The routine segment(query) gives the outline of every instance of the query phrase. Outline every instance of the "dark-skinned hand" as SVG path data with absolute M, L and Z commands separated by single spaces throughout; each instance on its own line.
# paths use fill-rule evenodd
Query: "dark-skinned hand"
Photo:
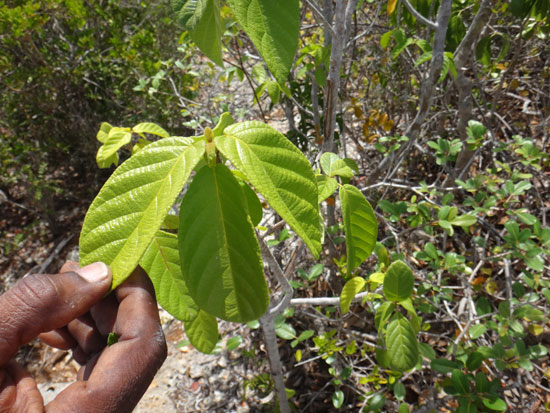
M 111 284 L 112 276 L 110 269 L 104 263 L 95 263 L 83 268 L 74 262 L 66 262 L 59 274 L 47 275 L 30 275 L 22 279 L 0 297 L 0 413 L 77 412 L 81 413 L 94 412 L 116 413 L 131 412 L 146 390 L 166 357 L 166 345 L 161 327 L 153 288 L 149 279 L 142 269 L 138 267 L 129 278 L 112 293 L 105 297 Z M 78 372 L 75 383 L 71 384 L 46 406 L 34 380 L 25 370 L 12 359 L 20 347 L 37 337 L 54 348 L 73 350 L 73 356 L 82 366 Z M 107 347 L 107 337 L 112 331 L 118 336 L 118 342 Z

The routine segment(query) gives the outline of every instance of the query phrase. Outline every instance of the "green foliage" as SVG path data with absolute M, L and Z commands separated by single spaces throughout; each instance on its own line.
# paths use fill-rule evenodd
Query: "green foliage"
M 318 257 L 320 252 L 320 231 L 317 210 L 318 199 L 315 179 L 309 163 L 302 153 L 281 134 L 268 126 L 259 122 L 249 122 L 245 124 L 237 124 L 226 128 L 223 135 L 213 138 L 216 146 L 246 177 L 258 192 L 262 194 L 270 205 L 290 226 L 304 241 L 314 256 Z
M 283 84 L 288 76 L 298 44 L 299 20 L 300 13 L 298 0 L 283 0 L 276 2 L 265 0 L 228 0 L 231 7 L 238 21 L 252 41 L 278 82 Z
M 177 14 L 177 19 L 190 33 L 193 40 L 203 53 L 218 65 L 223 66 L 221 51 L 221 37 L 223 29 L 220 14 L 220 7 L 219 0 L 174 0 L 172 5 Z
M 169 313 L 178 319 L 184 321 L 192 321 L 197 315 L 199 310 L 189 293 L 186 283 L 181 271 L 177 235 L 163 231 L 158 231 L 139 263 L 149 276 L 153 283 L 157 299 Z
M 126 134 L 145 133 L 160 135 L 161 139 L 139 149 L 112 174 L 88 210 L 80 237 L 81 265 L 100 260 L 106 262 L 113 269 L 113 288 L 122 283 L 139 263 L 145 268 L 153 280 L 159 302 L 176 317 L 184 320 L 191 344 L 202 350 L 211 352 L 217 341 L 216 317 L 231 321 L 245 322 L 257 319 L 266 311 L 269 300 L 259 245 L 253 227 L 261 221 L 262 210 L 259 200 L 246 181 L 250 182 L 305 240 L 315 254 L 319 252 L 320 238 L 315 177 L 306 158 L 280 134 L 260 122 L 248 122 L 232 125 L 232 117 L 224 113 L 215 129 L 206 128 L 203 136 L 190 138 L 168 137 L 163 129 L 151 123 L 142 123 L 133 128 L 117 128 Z M 175 227 L 166 217 L 169 210 L 194 169 L 196 173 L 181 203 L 178 235 L 160 231 L 161 226 Z M 106 145 L 113 128 L 103 123 L 97 138 Z M 231 160 L 238 170 L 233 172 L 221 162 L 219 150 Z M 106 157 L 116 154 L 116 149 L 107 148 Z M 302 188 L 310 188 L 308 195 L 298 196 Z
M 162 224 L 164 219 L 194 167 L 200 159 L 205 149 L 205 141 L 197 139 L 173 137 L 160 140 L 146 147 L 116 169 L 94 200 L 86 215 L 80 238 L 80 262 L 83 266 L 96 261 L 102 261 L 108 264 L 113 272 L 113 289 L 127 278 L 136 266 Z
M 347 184 L 340 187 L 340 198 L 342 206 L 342 212 L 346 237 L 347 257 L 347 270 L 348 274 L 352 274 L 356 267 L 357 267 L 370 256 L 374 248 L 376 241 L 378 229 L 378 224 L 372 208 L 361 192 L 356 188 Z
M 191 294 L 201 309 L 220 318 L 231 321 L 244 322 L 259 318 L 267 310 L 268 300 L 267 286 L 263 274 L 263 267 L 259 247 L 250 218 L 247 212 L 246 202 L 239 184 L 225 165 L 219 163 L 215 168 L 205 167 L 201 168 L 194 178 L 181 204 L 180 223 L 178 234 L 182 273 Z

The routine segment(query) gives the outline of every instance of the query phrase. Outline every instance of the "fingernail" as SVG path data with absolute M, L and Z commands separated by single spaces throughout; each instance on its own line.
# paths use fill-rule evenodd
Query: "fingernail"
M 77 270 L 76 272 L 83 278 L 87 281 L 93 283 L 101 282 L 105 280 L 109 277 L 110 272 L 109 267 L 105 264 L 101 262 L 98 262 L 91 264 Z

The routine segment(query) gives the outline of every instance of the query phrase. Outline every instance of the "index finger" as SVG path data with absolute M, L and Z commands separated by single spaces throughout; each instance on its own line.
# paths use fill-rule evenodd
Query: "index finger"
M 166 345 L 160 322 L 153 288 L 143 269 L 139 268 L 114 292 L 120 304 L 113 331 L 118 335 L 118 342 L 104 350 L 99 357 L 92 371 L 84 371 L 85 380 L 76 382 L 60 393 L 54 401 L 47 406 L 47 411 L 63 412 L 66 406 L 80 406 L 82 412 L 95 412 L 99 411 L 114 412 L 130 412 L 139 401 L 166 357 Z

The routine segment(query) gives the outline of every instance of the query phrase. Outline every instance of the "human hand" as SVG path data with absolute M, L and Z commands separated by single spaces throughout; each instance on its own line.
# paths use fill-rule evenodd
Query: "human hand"
M 59 274 L 47 275 L 31 275 L 22 279 L 0 297 L 0 412 L 25 413 L 45 412 L 131 412 L 147 389 L 158 369 L 166 358 L 166 345 L 160 323 L 153 288 L 145 272 L 139 266 L 131 276 L 112 293 L 105 297 L 111 284 L 112 273 L 104 263 L 95 263 L 81 269 L 76 262 L 66 262 Z M 25 370 L 12 359 L 20 346 L 37 337 L 51 346 L 62 349 L 73 349 L 73 356 L 82 366 L 77 374 L 77 381 L 69 386 L 46 406 L 34 380 Z M 112 332 L 116 333 L 119 341 L 107 347 L 107 336 Z

